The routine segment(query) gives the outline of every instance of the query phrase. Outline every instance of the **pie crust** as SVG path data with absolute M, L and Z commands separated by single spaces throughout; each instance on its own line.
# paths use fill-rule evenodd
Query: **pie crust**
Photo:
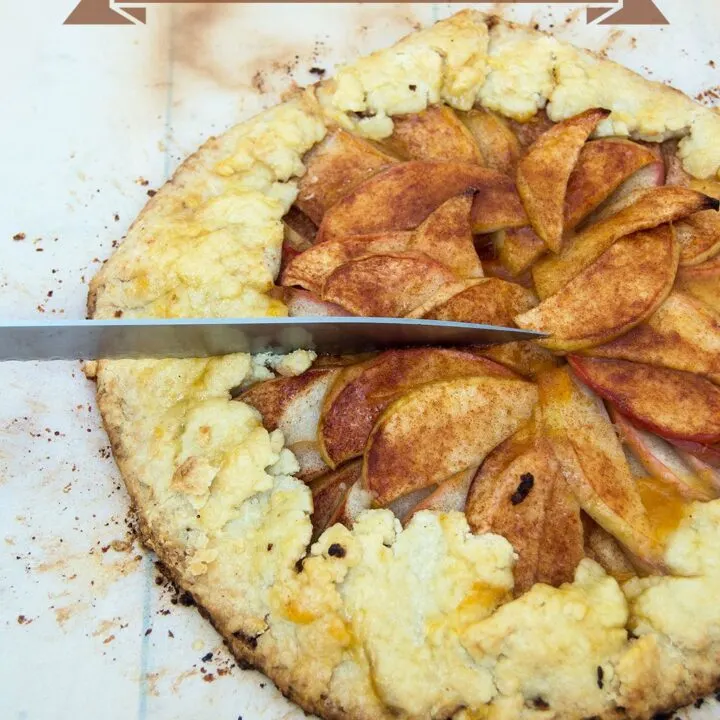
M 668 541 L 663 558 L 668 574 L 619 583 L 592 560 L 581 560 L 572 583 L 557 588 L 539 584 L 512 601 L 514 548 L 498 534 L 473 535 L 462 513 L 419 513 L 404 529 L 389 510 L 370 510 L 350 529 L 335 524 L 310 546 L 312 501 L 308 486 L 293 477 L 299 466 L 278 432 L 267 432 L 256 410 L 232 399 L 238 389 L 274 374 L 300 375 L 315 358 L 300 351 L 286 358 L 237 356 L 190 360 L 98 361 L 96 369 L 98 401 L 115 455 L 139 518 L 141 536 L 180 587 L 188 591 L 240 661 L 260 669 L 293 701 L 322 717 L 358 720 L 388 718 L 645 717 L 681 706 L 713 690 L 720 681 L 720 501 L 692 504 Z M 92 281 L 88 308 L 92 317 L 281 316 L 287 311 L 270 293 L 279 270 L 284 217 L 296 197 L 303 156 L 335 125 L 374 141 L 391 135 L 394 115 L 415 113 L 440 102 L 463 112 L 478 104 L 515 121 L 526 121 L 543 108 L 554 123 L 599 106 L 612 112 L 597 125 L 596 136 L 625 136 L 654 143 L 677 137 L 684 170 L 697 179 L 715 178 L 720 166 L 720 116 L 667 86 L 647 80 L 614 63 L 542 33 L 472 11 L 465 11 L 339 70 L 335 76 L 207 142 L 148 204 L 124 242 Z

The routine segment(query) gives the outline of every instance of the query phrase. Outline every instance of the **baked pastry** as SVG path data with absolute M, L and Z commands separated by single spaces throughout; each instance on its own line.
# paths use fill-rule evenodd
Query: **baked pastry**
M 92 317 L 311 314 L 383 314 L 489 321 L 548 331 L 546 342 L 493 348 L 396 350 L 371 358 L 317 358 L 303 350 L 286 357 L 232 356 L 199 360 L 100 361 L 97 366 L 98 400 L 114 453 L 139 516 L 141 534 L 178 585 L 190 592 L 240 661 L 256 666 L 305 709 L 327 718 L 645 718 L 689 702 L 714 689 L 720 680 L 720 477 L 720 341 L 719 220 L 720 116 L 670 89 L 547 35 L 467 10 L 368 57 L 204 145 L 154 198 L 92 284 L 89 305 Z

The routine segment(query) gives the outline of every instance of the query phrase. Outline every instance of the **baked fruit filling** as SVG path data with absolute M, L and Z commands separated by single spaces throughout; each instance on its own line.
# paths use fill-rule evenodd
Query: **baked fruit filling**
M 617 578 L 663 572 L 663 542 L 680 522 L 686 503 L 720 498 L 720 245 L 719 184 L 692 180 L 681 168 L 675 143 L 651 144 L 616 138 L 590 139 L 609 112 L 595 108 L 555 125 L 542 113 L 523 125 L 478 108 L 465 113 L 439 106 L 394 119 L 394 134 L 377 144 L 337 128 L 307 154 L 297 200 L 285 219 L 286 234 L 279 290 L 293 315 L 395 316 L 487 323 L 544 331 L 549 339 L 494 347 L 398 349 L 364 357 L 320 358 L 304 375 L 260 382 L 238 398 L 258 409 L 268 430 L 281 429 L 313 493 L 315 538 L 334 523 L 349 525 L 367 507 L 389 507 L 404 524 L 419 510 L 463 511 L 474 533 L 495 532 L 507 537 L 516 549 L 515 592 L 520 595 L 537 582 L 559 585 L 571 581 L 579 561 L 590 556 Z

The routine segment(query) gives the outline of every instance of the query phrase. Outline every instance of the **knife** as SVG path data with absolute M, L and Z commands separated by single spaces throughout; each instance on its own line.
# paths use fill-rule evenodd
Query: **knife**
M 443 346 L 496 344 L 547 337 L 541 333 L 488 325 L 415 319 L 352 317 L 294 317 L 290 318 L 70 320 L 49 322 L 34 321 L 0 322 L 0 361 L 61 360 L 79 360 L 121 358 L 184 358 L 217 356 L 234 353 L 289 352 L 299 349 L 315 350 L 320 353 L 343 354 L 380 350 L 393 347 L 433 345 Z

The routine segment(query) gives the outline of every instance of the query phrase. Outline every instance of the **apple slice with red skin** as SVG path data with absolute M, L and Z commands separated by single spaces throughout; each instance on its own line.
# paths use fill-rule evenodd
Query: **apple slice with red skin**
M 694 374 L 625 361 L 575 356 L 569 356 L 568 360 L 573 369 L 584 382 L 634 423 L 664 438 L 692 441 L 711 445 L 720 441 L 720 388 L 708 380 Z
M 363 453 L 375 423 L 388 405 L 399 396 L 418 386 L 439 380 L 487 375 L 495 377 L 516 378 L 514 373 L 502 366 L 466 350 L 434 348 L 419 348 L 388 351 L 363 364 L 347 368 L 337 379 L 325 398 L 319 422 L 318 435 L 326 462 L 333 467 Z
M 517 195 L 512 181 L 499 172 L 470 163 L 410 161 L 387 168 L 355 188 L 327 211 L 320 226 L 317 238 L 318 242 L 351 235 L 415 229 L 435 210 L 449 199 L 471 190 L 487 198 L 484 204 L 488 212 L 509 212 Z
M 353 313 L 342 307 L 336 304 L 325 302 L 311 292 L 302 289 L 294 288 L 282 288 L 282 296 L 283 302 L 287 305 L 289 317 L 322 317 L 351 316 Z
M 510 541 L 519 557 L 514 569 L 516 595 L 527 592 L 537 581 L 557 586 L 572 581 L 577 566 L 584 556 L 583 530 L 579 506 L 561 474 L 555 457 L 547 442 L 538 436 L 528 441 L 523 439 L 512 438 L 501 445 L 488 457 L 473 481 L 466 504 L 466 517 L 474 533 L 496 532 Z
M 521 154 L 520 144 L 517 138 L 503 118 L 492 112 L 481 108 L 477 108 L 466 112 L 459 112 L 458 116 L 471 133 L 481 152 L 483 165 L 508 175 L 514 176 Z
M 671 446 L 660 438 L 634 426 L 631 421 L 611 406 L 610 414 L 623 442 L 632 452 L 650 476 L 659 479 L 675 488 L 682 497 L 689 501 L 708 501 L 715 498 L 715 493 L 700 479 L 692 471 L 673 450 Z
M 624 182 L 637 171 L 655 161 L 655 156 L 651 151 L 637 143 L 622 139 L 613 138 L 595 140 L 585 144 L 580 153 L 576 166 L 569 179 L 566 198 L 564 228 L 566 232 L 574 229 Z
M 388 406 L 373 428 L 365 450 L 363 472 L 364 485 L 373 495 L 377 504 L 385 505 L 397 498 L 419 489 L 440 483 L 472 465 L 479 465 L 488 453 L 529 419 L 537 399 L 536 386 L 524 381 L 492 377 L 470 377 L 434 382 L 408 392 Z
M 626 334 L 608 343 L 581 353 L 588 356 L 632 361 L 704 375 L 717 382 L 720 378 L 720 318 L 692 296 L 674 289 L 666 300 L 648 320 Z
M 641 232 L 618 241 L 596 261 L 555 294 L 547 298 L 538 306 L 514 318 L 520 328 L 548 333 L 551 337 L 539 342 L 543 346 L 555 351 L 576 351 L 604 344 L 631 330 L 653 314 L 664 301 L 672 289 L 678 265 L 679 249 L 671 226 L 665 225 L 648 232 Z
M 655 538 L 645 509 L 619 440 L 601 401 L 594 395 L 581 389 L 566 366 L 542 375 L 538 378 L 540 404 L 541 432 L 548 438 L 563 475 L 584 511 L 640 559 L 658 568 L 662 567 L 662 549 Z
M 397 160 L 379 149 L 371 143 L 341 129 L 337 129 L 330 133 L 308 153 L 303 157 L 306 171 L 298 181 L 298 196 L 295 205 L 319 226 L 326 211 L 361 183 L 382 170 L 396 164 Z
M 408 115 L 398 115 L 393 117 L 393 132 L 390 137 L 382 141 L 382 145 L 391 153 L 406 160 L 441 161 L 449 159 L 459 162 L 485 165 L 483 155 L 471 132 L 458 117 L 453 109 L 445 105 L 429 107 L 422 111 Z
M 445 266 L 422 253 L 407 252 L 361 257 L 346 263 L 335 270 L 326 280 L 321 299 L 348 309 L 352 313 L 360 316 L 403 317 L 427 300 L 444 285 L 456 281 L 456 276 Z
M 697 458 L 708 465 L 715 468 L 720 469 L 720 445 L 708 445 L 686 440 L 671 439 L 668 441 L 680 450 Z
M 565 205 L 569 181 L 585 143 L 600 121 L 608 117 L 611 111 L 600 109 L 592 109 L 556 125 L 539 137 L 519 163 L 517 174 L 517 187 L 524 206 L 534 230 L 551 251 L 558 253 L 562 245 Z
M 716 208 L 720 205 L 718 201 L 689 189 L 676 187 L 661 187 L 643 193 L 635 202 L 624 210 L 602 222 L 589 227 L 571 239 L 559 255 L 546 257 L 538 261 L 531 271 L 539 298 L 544 299 L 556 293 L 592 264 L 616 242 L 625 236 L 676 221 L 702 210 Z
M 720 315 L 720 256 L 699 265 L 691 267 L 680 268 L 677 279 L 678 288 L 688 293 L 700 301 L 714 312 Z
M 452 287 L 459 290 L 448 298 L 438 302 L 433 298 L 429 301 L 431 307 L 423 306 L 413 313 L 413 317 L 422 317 L 427 319 L 508 326 L 514 326 L 514 318 L 537 305 L 537 299 L 531 291 L 519 285 L 496 278 L 484 278 L 462 289 Z

